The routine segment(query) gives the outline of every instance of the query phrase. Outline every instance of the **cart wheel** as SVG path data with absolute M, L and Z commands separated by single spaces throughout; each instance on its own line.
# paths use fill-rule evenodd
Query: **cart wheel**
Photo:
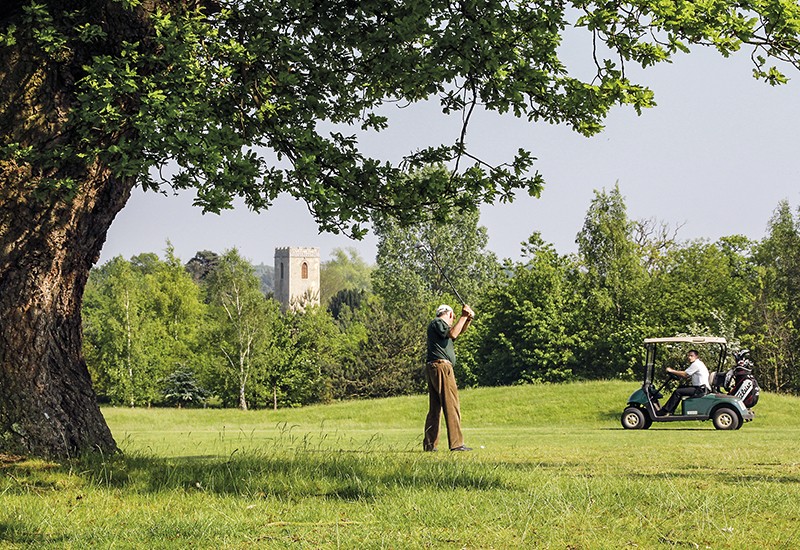
M 621 423 L 624 429 L 645 429 L 646 420 L 644 412 L 640 409 L 636 407 L 628 407 L 623 412 L 621 416 Z
M 739 426 L 740 423 L 739 418 L 735 412 L 731 409 L 726 407 L 722 407 L 713 412 L 713 423 L 715 428 L 719 430 L 736 430 Z

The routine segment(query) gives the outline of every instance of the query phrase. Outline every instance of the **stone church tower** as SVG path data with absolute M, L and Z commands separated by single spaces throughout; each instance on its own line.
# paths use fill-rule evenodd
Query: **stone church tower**
M 274 287 L 275 299 L 281 303 L 283 309 L 302 309 L 308 305 L 320 305 L 320 255 L 319 248 L 313 247 L 282 247 L 275 249 L 274 264 Z

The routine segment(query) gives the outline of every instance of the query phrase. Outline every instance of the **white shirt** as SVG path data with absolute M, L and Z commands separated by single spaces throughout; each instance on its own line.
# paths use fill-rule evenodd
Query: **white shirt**
M 710 390 L 709 377 L 709 371 L 703 362 L 699 358 L 692 362 L 685 372 L 691 377 L 691 386 L 704 386 Z

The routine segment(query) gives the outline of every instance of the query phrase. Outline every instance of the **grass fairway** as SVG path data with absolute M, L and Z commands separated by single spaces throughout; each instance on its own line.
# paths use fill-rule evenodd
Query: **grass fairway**
M 710 422 L 659 424 L 646 431 L 622 431 L 618 417 L 636 383 L 599 382 L 467 390 L 461 394 L 467 444 L 475 448 L 474 453 L 421 453 L 421 433 L 428 399 L 422 396 L 347 403 L 280 411 L 104 409 L 106 417 L 125 456 L 79 460 L 62 466 L 38 461 L 4 461 L 0 500 L 0 548 L 559 548 L 563 549 L 680 548 L 800 548 L 800 399 L 762 393 L 755 420 L 734 432 L 715 431 Z

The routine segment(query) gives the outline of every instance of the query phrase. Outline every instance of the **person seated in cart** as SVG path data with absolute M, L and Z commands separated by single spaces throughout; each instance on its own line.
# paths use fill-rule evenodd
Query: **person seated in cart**
M 706 366 L 699 358 L 697 350 L 690 350 L 687 355 L 689 366 L 683 371 L 667 367 L 666 371 L 681 378 L 687 379 L 691 378 L 691 385 L 683 386 L 677 388 L 666 403 L 657 413 L 660 416 L 672 415 L 683 398 L 694 397 L 701 397 L 707 394 L 711 390 L 709 382 L 709 372 Z

